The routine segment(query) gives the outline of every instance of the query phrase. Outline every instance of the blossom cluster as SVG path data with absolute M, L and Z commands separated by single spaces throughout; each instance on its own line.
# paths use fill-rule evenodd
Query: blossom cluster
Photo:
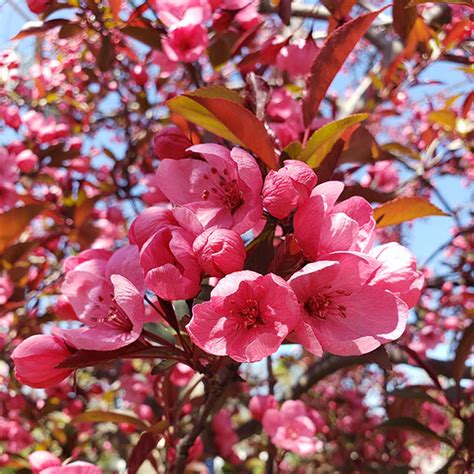
M 371 205 L 361 197 L 339 200 L 345 185 L 337 181 L 318 182 L 315 172 L 302 161 L 286 160 L 278 170 L 271 170 L 264 176 L 254 157 L 242 148 L 228 148 L 215 144 L 179 146 L 187 141 L 184 135 L 174 146 L 177 129 L 162 131 L 155 139 L 155 146 L 161 160 L 156 175 L 157 188 L 167 201 L 142 211 L 131 225 L 129 235 L 130 244 L 114 252 L 104 249 L 91 249 L 65 259 L 62 293 L 81 324 L 79 328 L 53 329 L 53 334 L 33 336 L 19 345 L 13 353 L 18 380 L 35 387 L 50 386 L 67 377 L 72 370 L 55 367 L 77 350 L 112 351 L 139 341 L 147 322 L 160 319 L 158 314 L 150 314 L 144 303 L 147 292 L 155 294 L 161 301 L 193 300 L 201 293 L 203 282 L 213 286 L 208 301 L 195 302 L 186 331 L 194 344 L 209 354 L 230 357 L 238 362 L 256 362 L 276 352 L 284 341 L 300 344 L 311 353 L 322 356 L 323 351 L 345 356 L 367 353 L 401 336 L 405 328 L 409 309 L 417 303 L 424 278 L 416 268 L 416 260 L 407 249 L 396 243 L 372 247 L 377 235 Z M 286 243 L 292 242 L 291 253 L 299 256 L 297 263 L 288 275 L 276 269 L 262 275 L 248 265 L 250 248 L 257 243 L 268 225 L 281 228 L 282 237 L 275 247 L 282 261 L 290 257 L 283 252 Z M 250 242 L 246 250 L 244 238 Z

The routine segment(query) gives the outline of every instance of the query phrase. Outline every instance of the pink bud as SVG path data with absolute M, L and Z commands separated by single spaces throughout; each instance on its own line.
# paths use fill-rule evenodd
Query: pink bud
M 278 403 L 276 399 L 273 395 L 256 395 L 251 398 L 249 404 L 249 409 L 254 419 L 258 421 L 261 421 L 266 410 L 278 407 Z
M 2 112 L 3 118 L 6 124 L 12 128 L 16 130 L 20 127 L 21 123 L 21 118 L 20 116 L 18 107 L 14 105 L 13 105 L 8 106 L 4 107 L 6 108 L 2 108 Z
M 193 250 L 198 260 L 199 264 L 208 275 L 218 277 L 222 277 L 226 275 L 243 269 L 246 256 L 245 246 L 242 239 L 238 233 L 234 231 L 226 229 L 217 229 L 215 230 L 208 230 L 199 235 L 195 240 L 193 244 Z
M 63 340 L 54 335 L 35 335 L 25 340 L 16 347 L 12 354 L 12 358 L 15 364 L 15 375 L 20 382 L 35 388 L 44 388 L 52 386 L 60 382 L 66 378 L 72 373 L 72 369 L 62 369 L 55 367 L 71 355 Z
M 51 0 L 27 0 L 28 7 L 33 13 L 40 14 L 44 12 L 47 8 L 51 2 Z
M 14 286 L 12 281 L 8 275 L 7 274 L 4 276 L 0 276 L 0 305 L 4 305 L 10 298 L 13 294 L 14 290 Z
M 28 456 L 28 457 L 33 474 L 39 474 L 43 470 L 47 468 L 61 465 L 61 462 L 59 458 L 53 454 L 47 451 L 35 451 Z
M 178 127 L 169 127 L 158 132 L 153 139 L 155 155 L 161 160 L 166 159 L 181 159 L 185 157 L 187 148 L 191 147 L 192 143 Z
M 314 172 L 309 166 L 302 162 L 294 160 L 288 160 L 284 162 L 284 167 L 277 171 L 270 171 L 266 177 L 262 192 L 264 205 L 270 214 L 279 219 L 285 218 L 297 207 L 309 198 L 311 192 L 317 182 L 317 178 Z
M 132 70 L 131 74 L 132 78 L 136 83 L 137 85 L 141 86 L 145 86 L 148 80 L 148 74 L 145 68 L 141 65 L 136 64 Z
M 21 172 L 27 173 L 31 171 L 37 165 L 38 161 L 38 156 L 30 150 L 27 149 L 20 152 L 16 157 L 17 164 Z

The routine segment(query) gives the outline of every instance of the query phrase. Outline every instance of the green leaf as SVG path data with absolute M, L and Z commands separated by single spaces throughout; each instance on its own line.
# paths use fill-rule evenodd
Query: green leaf
M 299 158 L 313 168 L 318 167 L 337 141 L 348 128 L 367 119 L 368 114 L 355 114 L 332 122 L 325 125 L 314 132 L 306 145 Z
M 0 214 L 0 253 L 3 252 L 10 242 L 18 238 L 29 224 L 33 218 L 37 216 L 43 208 L 41 205 L 35 204 L 31 204 L 21 207 L 15 208 Z
M 120 412 L 108 411 L 94 410 L 90 410 L 76 416 L 72 419 L 72 423 L 76 424 L 77 423 L 91 422 L 96 423 L 103 423 L 110 422 L 118 424 L 119 423 L 127 423 L 134 424 L 138 428 L 142 430 L 147 430 L 149 427 L 148 423 L 145 422 L 133 415 Z
M 442 442 L 451 446 L 452 444 L 450 440 L 446 438 L 439 435 L 429 428 L 418 421 L 412 418 L 406 417 L 399 417 L 387 420 L 378 426 L 377 429 L 400 429 L 418 434 L 427 437 L 436 439 Z
M 297 141 L 293 141 L 287 145 L 283 150 L 282 154 L 286 160 L 286 157 L 293 160 L 298 159 L 298 158 L 301 154 L 303 149 L 301 142 Z
M 380 228 L 398 224 L 418 218 L 430 216 L 448 216 L 448 214 L 444 212 L 425 198 L 417 196 L 412 197 L 401 197 L 385 203 L 374 209 L 374 217 L 377 223 L 377 227 Z
M 466 328 L 461 339 L 457 348 L 456 353 L 455 359 L 453 365 L 453 377 L 458 384 L 462 378 L 467 360 L 472 351 L 474 343 L 474 325 L 472 322 L 469 327 Z

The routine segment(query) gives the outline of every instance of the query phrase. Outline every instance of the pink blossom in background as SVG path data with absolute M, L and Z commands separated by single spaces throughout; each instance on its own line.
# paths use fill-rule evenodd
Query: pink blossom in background
M 249 409 L 251 413 L 253 418 L 258 421 L 261 421 L 265 412 L 269 409 L 278 408 L 278 403 L 276 399 L 273 395 L 256 395 L 251 398 L 249 402 Z
M 311 36 L 307 38 L 298 38 L 288 45 L 282 48 L 278 54 L 276 64 L 279 69 L 288 73 L 291 78 L 299 76 L 303 76 L 309 73 L 313 62 L 319 50 Z
M 242 271 L 228 275 L 219 281 L 211 293 L 210 301 L 193 306 L 193 318 L 186 328 L 193 342 L 207 352 L 216 355 L 227 355 L 239 362 L 255 362 L 275 352 L 298 321 L 300 311 L 294 294 L 286 282 L 281 278 L 273 274 L 261 275 L 252 271 Z
M 66 378 L 72 373 L 72 369 L 59 369 L 55 367 L 71 355 L 71 352 L 61 338 L 55 335 L 35 335 L 26 339 L 16 347 L 12 354 L 12 358 L 15 364 L 15 375 L 20 382 L 35 388 L 46 388 L 57 384 Z
M 282 219 L 286 217 L 296 208 L 305 202 L 309 197 L 312 190 L 316 185 L 317 181 L 317 177 L 313 170 L 305 163 L 297 160 L 286 160 L 283 167 L 276 171 L 270 170 L 265 179 L 262 192 L 264 205 L 268 212 L 278 219 Z
M 194 369 L 193 369 L 187 365 L 182 363 L 177 363 L 174 367 L 170 375 L 170 381 L 175 385 L 179 387 L 185 387 L 196 373 Z
M 28 457 L 33 474 L 39 474 L 45 469 L 49 467 L 57 466 L 61 466 L 61 461 L 58 457 L 51 453 L 47 451 L 40 451 L 33 451 Z
M 186 157 L 187 153 L 187 149 L 191 147 L 192 143 L 188 137 L 177 127 L 168 127 L 158 132 L 153 139 L 154 152 L 157 158 L 161 160 L 166 159 L 180 159 Z
M 361 182 L 362 186 L 371 187 L 384 192 L 393 192 L 400 182 L 398 170 L 392 161 L 381 160 L 383 161 L 378 161 L 367 167 L 367 174 L 362 177 Z
M 75 461 L 70 463 L 59 466 L 49 467 L 41 471 L 40 470 L 40 474 L 102 474 L 102 470 L 98 467 L 90 463 L 81 461 Z
M 208 275 L 216 277 L 222 277 L 230 273 L 243 270 L 246 257 L 245 245 L 239 234 L 234 231 L 226 229 L 209 229 L 198 236 L 193 243 L 193 250 L 201 267 Z
M 38 163 L 39 159 L 37 155 L 30 150 L 23 150 L 16 156 L 16 160 L 18 167 L 22 172 L 27 173 L 31 171 L 35 168 Z
M 3 209 L 11 207 L 17 202 L 17 195 L 15 186 L 19 177 L 17 167 L 14 158 L 11 156 L 6 148 L 0 146 L 0 209 Z
M 375 223 L 372 208 L 366 200 L 358 196 L 352 197 L 336 204 L 337 200 L 342 192 L 344 187 L 343 183 L 336 181 L 328 181 L 314 188 L 309 199 L 296 211 L 294 218 L 294 234 L 304 253 L 310 259 L 315 260 L 321 255 L 337 251 L 367 251 L 372 245 L 375 235 Z
M 318 443 L 316 437 L 316 428 L 308 413 L 307 409 L 303 402 L 298 400 L 288 400 L 282 404 L 281 409 L 271 408 L 265 411 L 262 421 L 263 427 L 270 437 L 273 444 L 278 447 L 295 453 L 301 456 L 309 456 L 315 453 L 318 448 Z
M 36 14 L 40 14 L 44 12 L 47 8 L 51 2 L 53 0 L 27 0 L 27 3 L 28 7 L 31 11 L 32 12 Z
M 161 190 L 172 203 L 185 206 L 194 212 L 205 228 L 226 228 L 242 233 L 252 228 L 260 219 L 262 212 L 262 204 L 260 193 L 262 186 L 262 178 L 260 170 L 254 158 L 247 152 L 239 148 L 234 148 L 230 151 L 225 147 L 214 144 L 193 145 L 189 150 L 201 155 L 202 159 L 163 160 L 158 168 L 157 175 L 159 185 Z
M 172 24 L 173 21 L 179 21 L 185 18 L 187 12 L 192 9 L 200 12 L 200 21 L 203 23 L 210 19 L 211 11 L 209 0 L 151 0 L 158 12 L 162 16 L 162 20 L 168 25 Z
M 212 430 L 214 433 L 214 441 L 219 453 L 224 459 L 233 460 L 238 460 L 237 456 L 234 451 L 234 446 L 238 443 L 239 439 L 232 426 L 231 415 L 229 411 L 225 409 L 222 409 L 214 415 L 211 422 Z
M 3 274 L 5 275 L 0 275 L 0 305 L 3 305 L 7 303 L 7 302 L 13 294 L 14 292 L 14 286 L 12 281 L 8 274 Z
M 347 252 L 341 252 L 325 256 L 322 260 L 308 264 L 290 278 L 289 282 L 302 307 L 302 318 L 294 332 L 294 339 L 315 355 L 322 355 L 323 350 L 334 354 L 347 356 L 368 353 L 384 343 L 397 339 L 404 331 L 408 314 L 408 307 L 402 300 L 388 289 L 381 284 L 377 286 L 370 286 L 370 280 L 381 263 L 365 255 Z
M 165 15 L 163 12 L 160 16 L 164 19 L 164 23 L 170 25 L 166 36 L 162 42 L 163 50 L 171 61 L 192 62 L 197 60 L 201 57 L 208 45 L 208 36 L 207 31 L 203 24 L 204 19 L 203 10 L 199 8 L 191 8 L 187 10 L 182 19 L 177 22 L 171 15 Z

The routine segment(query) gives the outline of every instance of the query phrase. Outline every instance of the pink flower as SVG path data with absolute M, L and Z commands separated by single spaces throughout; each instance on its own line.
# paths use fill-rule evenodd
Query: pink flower
M 245 245 L 239 234 L 234 231 L 225 229 L 209 229 L 198 236 L 193 244 L 193 250 L 201 267 L 208 275 L 220 278 L 226 275 L 243 269 L 246 257 Z
M 111 257 L 109 252 L 101 250 L 91 250 L 86 254 L 91 258 L 80 261 L 80 257 L 76 257 L 80 263 L 68 261 L 67 266 L 74 268 L 68 272 L 62 287 L 62 291 L 69 300 L 80 320 L 88 326 L 78 329 L 63 330 L 62 334 L 74 347 L 91 350 L 113 350 L 134 342 L 140 335 L 144 321 L 144 305 L 143 301 L 144 283 L 143 272 L 139 264 L 139 255 L 137 246 L 127 246 L 115 252 Z
M 47 451 L 35 451 L 28 456 L 28 458 L 33 474 L 40 474 L 42 470 L 43 470 L 49 467 L 57 466 L 61 466 L 61 461 L 58 457 L 51 453 Z
M 170 375 L 170 381 L 175 385 L 179 387 L 185 387 L 189 382 L 196 372 L 192 368 L 187 365 L 182 363 L 177 363 L 174 367 Z
M 381 264 L 367 255 L 345 252 L 341 252 L 325 256 L 323 260 L 308 264 L 290 278 L 289 283 L 295 293 L 302 308 L 302 317 L 294 332 L 294 339 L 305 347 L 308 351 L 321 356 L 323 350 L 339 355 L 354 355 L 368 353 L 384 343 L 397 339 L 404 331 L 408 314 L 408 307 L 401 299 L 381 284 L 370 285 L 370 280 Z
M 169 26 L 175 21 L 178 21 L 183 19 L 188 11 L 192 9 L 200 10 L 200 22 L 205 22 L 210 19 L 211 13 L 211 9 L 208 0 L 154 0 L 155 6 L 162 21 Z
M 201 154 L 202 160 L 195 159 L 163 160 L 158 168 L 157 177 L 161 190 L 171 202 L 185 206 L 195 212 L 197 216 L 205 228 L 216 227 L 232 229 L 239 233 L 243 233 L 253 227 L 260 219 L 262 212 L 262 204 L 260 196 L 262 181 L 260 169 L 252 156 L 242 149 L 234 148 L 230 151 L 225 147 L 214 144 L 202 144 L 191 147 L 190 151 Z
M 413 307 L 418 303 L 424 283 L 424 277 L 423 273 L 417 270 L 416 259 L 408 249 L 394 242 L 376 247 L 370 250 L 369 255 L 382 264 L 377 270 L 374 276 L 369 284 L 386 289 L 398 296 L 406 303 L 409 308 Z
M 0 305 L 4 305 L 10 298 L 13 295 L 14 291 L 14 286 L 12 281 L 8 275 L 9 274 L 6 274 L 2 276 L 0 274 Z
M 256 395 L 251 398 L 249 404 L 249 409 L 254 419 L 258 421 L 261 421 L 265 412 L 270 409 L 278 407 L 278 403 L 276 399 L 273 395 Z
M 47 468 L 41 471 L 40 474 L 102 474 L 102 470 L 98 467 L 90 463 L 81 461 L 75 461 L 75 462 Z
M 366 175 L 362 177 L 361 182 L 362 185 L 368 187 L 372 185 L 375 189 L 385 192 L 391 192 L 397 187 L 400 181 L 398 171 L 392 161 L 388 160 L 376 161 L 373 165 L 368 166 Z
M 22 172 L 26 173 L 32 171 L 37 164 L 39 159 L 37 155 L 30 150 L 26 149 L 21 152 L 16 156 L 16 160 L 18 167 Z
M 285 160 L 284 167 L 276 171 L 271 170 L 266 176 L 262 192 L 264 205 L 270 214 L 279 219 L 283 219 L 289 215 L 293 210 L 303 204 L 309 197 L 312 190 L 316 185 L 317 181 L 317 176 L 311 168 L 303 162 L 295 160 Z
M 11 207 L 17 202 L 17 195 L 15 187 L 18 178 L 18 171 L 14 160 L 10 155 L 7 149 L 0 146 L 0 209 Z
M 294 234 L 306 256 L 312 260 L 316 260 L 319 256 L 336 251 L 367 251 L 373 243 L 374 237 L 375 222 L 370 204 L 363 197 L 356 196 L 335 204 L 344 187 L 343 183 L 335 181 L 330 181 L 314 187 L 309 199 L 296 211 L 294 218 Z
M 186 150 L 192 146 L 192 142 L 184 134 L 178 127 L 169 127 L 164 129 L 163 129 L 155 135 L 153 142 L 155 154 L 159 160 L 168 159 L 180 159 L 185 157 L 187 153 Z
M 204 53 L 208 45 L 208 38 L 207 31 L 202 23 L 203 19 L 202 10 L 198 8 L 191 8 L 185 14 L 182 20 L 171 25 L 166 36 L 162 42 L 163 50 L 171 61 L 192 62 L 198 60 Z
M 55 367 L 71 355 L 71 352 L 61 338 L 55 335 L 36 335 L 26 339 L 17 346 L 12 354 L 12 358 L 15 364 L 15 374 L 18 380 L 22 383 L 35 388 L 46 388 L 57 384 L 66 378 L 72 373 L 72 369 L 59 369 Z
M 291 44 L 282 48 L 277 57 L 277 66 L 280 70 L 285 71 L 293 78 L 296 76 L 302 76 L 307 74 L 310 72 L 311 66 L 319 50 L 311 36 L 310 38 L 305 39 L 299 38 Z
M 208 353 L 222 356 L 227 355 L 239 362 L 252 362 L 260 360 L 276 351 L 282 342 L 298 321 L 299 310 L 295 296 L 286 282 L 281 278 L 273 274 L 261 275 L 251 271 L 242 271 L 230 274 L 220 280 L 211 293 L 210 301 L 195 305 L 193 309 L 193 317 L 187 328 L 193 342 Z
M 289 400 L 284 402 L 280 410 L 272 408 L 267 410 L 264 414 L 262 421 L 263 427 L 270 437 L 274 445 L 285 450 L 291 451 L 301 456 L 309 456 L 315 453 L 318 446 L 317 439 L 315 438 L 316 428 L 307 411 L 306 407 L 302 401 Z
M 224 459 L 235 459 L 236 455 L 234 452 L 234 445 L 238 443 L 239 439 L 232 426 L 231 415 L 229 411 L 225 409 L 222 409 L 214 415 L 211 424 L 214 435 L 214 440 L 219 453 Z
M 192 248 L 194 240 L 203 230 L 201 225 L 194 214 L 186 208 L 180 208 L 169 210 L 158 208 L 149 208 L 135 219 L 130 230 L 130 241 L 138 244 L 140 248 L 140 263 L 146 275 L 146 285 L 160 297 L 169 301 L 192 298 L 198 294 L 200 290 L 201 272 Z

